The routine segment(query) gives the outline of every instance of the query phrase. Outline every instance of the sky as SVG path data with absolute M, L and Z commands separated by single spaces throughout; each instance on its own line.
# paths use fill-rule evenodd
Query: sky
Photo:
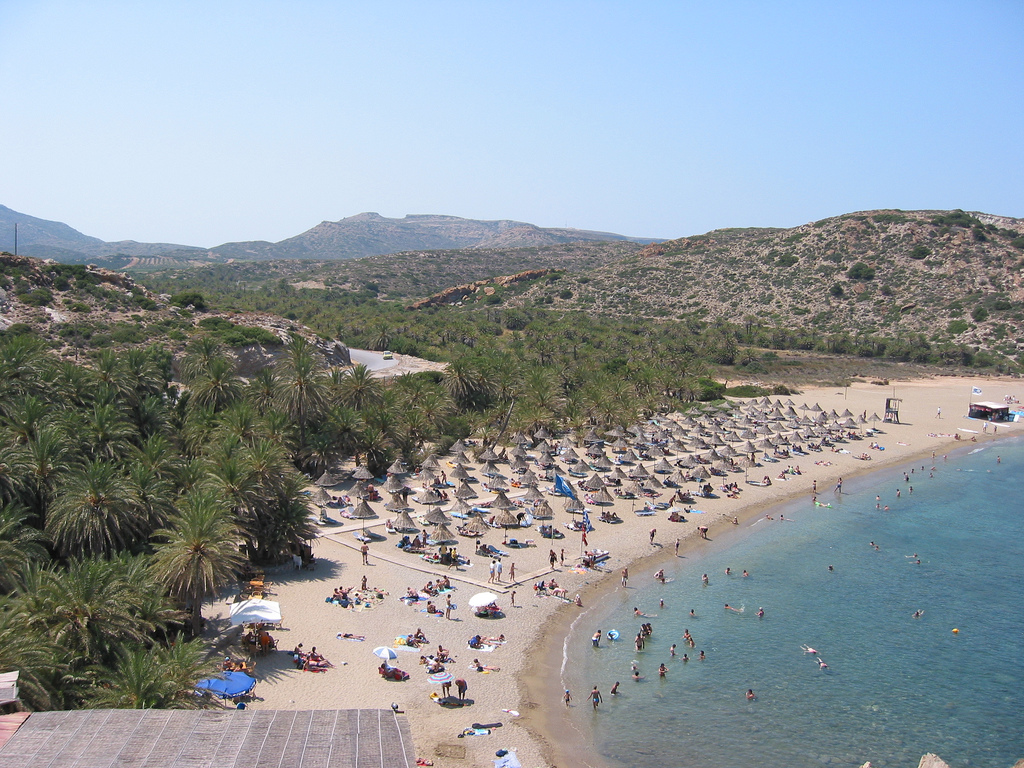
M 439 214 L 601 230 L 641 237 L 677 238 L 723 227 L 794 226 L 834 215 L 878 208 L 971 210 L 1024 218 L 1024 44 L 1024 2 L 1017 0 L 837 2 L 674 1 L 364 2 L 220 2 L 0 0 L 0 203 L 21 212 L 62 222 L 96 238 L 212 246 L 238 240 L 282 240 L 316 225 L 370 210 L 388 216 Z

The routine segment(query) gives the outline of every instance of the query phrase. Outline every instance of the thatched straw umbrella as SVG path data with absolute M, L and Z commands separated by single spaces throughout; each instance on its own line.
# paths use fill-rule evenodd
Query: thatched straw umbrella
M 662 458 L 651 467 L 654 473 L 668 474 L 672 473 L 674 469 L 670 463 L 666 459 Z
M 593 462 L 593 468 L 600 470 L 611 470 L 614 466 L 608 457 L 602 454 L 597 460 Z
M 411 509 L 402 494 L 391 494 L 391 500 L 385 504 L 385 509 L 394 512 L 398 512 Z
M 482 451 L 478 457 L 478 461 L 485 463 L 491 463 L 495 462 L 499 460 L 499 458 L 492 449 L 488 447 L 483 451 Z
M 566 512 L 575 513 L 583 511 L 584 507 L 583 503 L 578 498 L 567 497 L 563 507 Z
M 395 475 L 389 475 L 383 487 L 383 491 L 390 493 L 400 493 L 405 486 L 403 482 Z
M 437 545 L 457 542 L 457 539 L 445 524 L 437 524 L 427 537 L 428 544 Z
M 356 519 L 369 519 L 377 517 L 376 513 L 365 500 L 361 500 L 354 508 L 349 517 Z
M 361 481 L 365 481 L 374 479 L 374 475 L 364 466 L 358 466 L 352 474 L 353 479 Z
M 533 508 L 532 512 L 533 518 L 548 519 L 553 518 L 553 511 L 548 500 L 543 499 Z
M 458 516 L 468 517 L 474 514 L 473 508 L 461 499 L 457 499 L 454 505 L 448 510 L 448 514 L 452 515 L 453 517 Z
M 318 506 L 323 507 L 327 506 L 331 502 L 331 497 L 324 487 L 320 487 L 312 494 L 311 501 Z
M 439 508 L 435 507 L 426 514 L 421 517 L 421 522 L 432 525 L 443 524 L 451 523 L 451 519 Z
M 423 493 L 418 496 L 417 501 L 422 504 L 435 504 L 442 503 L 444 500 L 442 496 L 436 491 L 432 489 L 428 489 Z
M 398 474 L 403 474 L 405 471 L 404 467 L 404 463 L 399 459 L 398 459 L 390 465 L 386 470 L 387 474 L 391 475 Z
M 472 477 L 465 467 L 461 464 L 457 464 L 449 475 L 448 474 L 449 479 L 461 481 L 472 479 Z
M 326 470 L 315 482 L 315 485 L 321 487 L 331 487 L 339 483 L 340 479 Z
M 611 496 L 606 488 L 602 487 L 593 494 L 594 503 L 601 505 L 609 505 L 614 503 L 614 498 Z
M 515 505 L 506 495 L 503 491 L 498 491 L 495 498 L 491 503 L 490 507 L 493 509 L 506 510 L 514 509 Z
M 604 487 L 604 483 L 602 479 L 598 474 L 595 473 L 585 480 L 582 485 L 583 488 L 590 491 L 595 491 Z
M 506 492 L 510 490 L 510 487 L 502 476 L 498 476 L 494 478 L 491 478 L 488 482 L 483 485 L 491 492 Z
M 455 494 L 458 499 L 464 499 L 475 498 L 479 495 L 475 491 L 466 481 L 462 481 Z
M 527 487 L 526 492 L 522 497 L 523 501 L 532 502 L 540 501 L 544 499 L 543 495 L 536 486 L 532 485 Z
M 531 470 L 527 469 L 520 477 L 520 483 L 525 486 L 536 485 L 538 481 L 538 478 L 535 473 Z
M 421 463 L 421 469 L 428 470 L 436 470 L 440 469 L 440 463 L 437 456 L 435 454 L 431 454 Z
M 507 535 L 509 527 L 520 527 L 520 522 L 516 514 L 509 509 L 499 509 L 494 516 L 494 523 L 503 527 L 505 535 L 505 540 L 507 540 Z
M 478 513 L 474 513 L 469 518 L 465 524 L 460 529 L 466 532 L 476 534 L 482 534 L 486 532 L 488 528 L 482 516 Z
M 407 533 L 418 532 L 419 529 L 406 510 L 402 510 L 396 517 L 393 522 L 393 528 L 397 531 Z

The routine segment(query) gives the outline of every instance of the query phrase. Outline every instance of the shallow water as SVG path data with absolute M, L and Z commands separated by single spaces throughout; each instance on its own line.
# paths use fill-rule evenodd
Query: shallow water
M 925 751 L 939 754 L 952 766 L 1009 766 L 1024 755 L 1024 510 L 1024 440 L 1015 440 L 937 461 L 933 478 L 917 464 L 908 484 L 900 467 L 848 482 L 841 500 L 828 491 L 819 497 L 834 508 L 814 508 L 808 498 L 780 510 L 790 522 L 760 520 L 666 569 L 670 584 L 654 583 L 652 567 L 631 575 L 630 589 L 614 591 L 601 608 L 588 613 L 571 637 L 565 677 L 578 703 L 571 716 L 593 726 L 595 747 L 611 764 L 700 768 L 743 766 L 858 766 L 869 759 L 875 767 L 914 766 Z M 589 638 L 597 627 L 620 630 L 621 640 L 593 649 Z M 642 621 L 651 621 L 655 631 L 645 650 L 637 654 L 632 642 Z M 599 712 L 593 713 L 585 695 L 596 682 L 606 698 Z M 815 647 L 829 666 L 824 671 L 801 646 Z M 638 660 L 643 680 L 630 680 L 630 661 Z M 690 650 L 681 639 L 688 628 L 697 645 Z M 619 697 L 607 695 L 615 681 L 621 681 Z M 634 618 L 634 605 L 655 618 Z M 658 664 L 670 667 L 666 678 L 658 678 Z M 890 512 L 875 509 L 877 493 Z M 746 701 L 746 689 L 754 689 L 758 699 Z M 963 519 L 967 510 L 977 515 L 972 524 Z M 671 643 L 678 644 L 675 660 L 668 654 Z M 710 585 L 701 586 L 701 573 L 709 574 Z M 744 612 L 724 610 L 726 602 Z M 707 661 L 695 660 L 703 648 Z

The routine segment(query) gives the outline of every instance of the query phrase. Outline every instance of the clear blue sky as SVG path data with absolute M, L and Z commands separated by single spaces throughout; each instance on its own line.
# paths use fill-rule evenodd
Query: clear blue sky
M 386 216 L 431 213 L 613 231 L 636 236 L 677 237 L 729 226 L 792 226 L 833 215 L 873 208 L 957 208 L 1024 217 L 1024 1 L 840 2 L 486 2 L 216 2 L 0 0 L 0 203 L 33 216 L 59 220 L 95 237 L 212 246 L 229 240 L 284 239 L 319 223 L 370 210 Z

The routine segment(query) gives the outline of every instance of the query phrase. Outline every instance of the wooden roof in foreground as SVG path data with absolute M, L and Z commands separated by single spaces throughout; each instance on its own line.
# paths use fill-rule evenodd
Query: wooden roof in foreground
M 415 757 L 407 719 L 389 710 L 327 710 L 299 711 L 251 710 L 81 710 L 32 713 L 0 749 L 0 768 L 238 768 L 413 768 Z

